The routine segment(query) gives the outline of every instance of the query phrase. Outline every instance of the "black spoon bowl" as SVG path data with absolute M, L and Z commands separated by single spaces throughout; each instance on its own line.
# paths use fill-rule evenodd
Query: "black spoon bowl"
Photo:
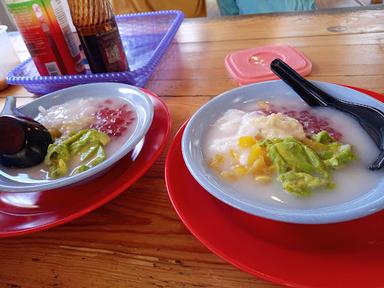
M 283 61 L 279 59 L 276 59 L 271 62 L 271 70 L 300 96 L 308 105 L 313 106 L 333 107 L 339 110 L 350 114 L 357 119 L 360 124 L 373 140 L 380 150 L 380 153 L 377 158 L 369 167 L 370 170 L 380 170 L 384 165 L 384 113 L 378 109 L 365 105 L 353 103 L 338 99 L 330 95 L 305 79 L 287 64 Z
M 16 109 L 16 99 L 10 96 L 6 98 L 6 101 L 3 110 L 0 114 L 0 164 L 7 167 L 21 168 L 25 168 L 37 165 L 43 161 L 47 153 L 48 146 L 53 142 L 50 134 L 44 126 L 38 122 L 25 116 Z

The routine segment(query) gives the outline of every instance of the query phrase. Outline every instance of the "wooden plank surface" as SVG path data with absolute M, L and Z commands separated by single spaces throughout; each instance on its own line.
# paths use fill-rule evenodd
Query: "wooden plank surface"
M 120 196 L 97 210 L 71 222 L 50 230 L 20 237 L 0 240 L 0 287 L 198 287 L 275 287 L 275 285 L 244 273 L 214 255 L 189 233 L 174 211 L 168 198 L 164 181 L 164 166 L 165 152 L 153 167 L 135 184 Z M 361 87 L 384 93 L 384 34 L 383 9 L 328 12 L 262 16 L 205 20 L 201 19 L 185 21 L 170 48 L 158 67 L 147 87 L 163 97 L 170 109 L 172 117 L 172 138 L 180 126 L 195 110 L 217 94 L 237 86 L 230 78 L 224 68 L 224 56 L 231 51 L 269 44 L 289 44 L 299 49 L 313 62 L 313 70 L 309 78 Z M 7 95 L 24 95 L 18 101 L 19 106 L 32 100 L 31 95 L 18 86 L 0 92 L 0 106 Z

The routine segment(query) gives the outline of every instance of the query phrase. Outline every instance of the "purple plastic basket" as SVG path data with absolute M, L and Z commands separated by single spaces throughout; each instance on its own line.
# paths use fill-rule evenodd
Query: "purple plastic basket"
M 170 11 L 163 11 L 122 15 L 117 15 L 116 18 L 123 43 L 131 71 L 123 72 L 93 74 L 88 70 L 86 74 L 76 75 L 52 76 L 40 76 L 36 68 L 32 59 L 28 59 L 9 72 L 7 78 L 8 83 L 14 85 L 21 85 L 30 92 L 39 95 L 45 94 L 68 87 L 81 84 L 97 82 L 120 82 L 143 87 L 149 79 L 160 59 L 170 44 L 182 22 L 184 18 L 184 14 L 180 11 L 172 10 Z

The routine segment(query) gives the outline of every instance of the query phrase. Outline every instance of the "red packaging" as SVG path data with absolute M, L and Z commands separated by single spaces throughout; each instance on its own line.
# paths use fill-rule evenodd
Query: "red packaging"
M 55 0 L 51 1 L 45 0 L 32 0 L 30 1 L 12 1 L 7 3 L 7 7 L 13 16 L 23 38 L 39 73 L 43 76 L 49 76 L 84 73 L 85 69 L 82 63 L 82 57 L 76 39 L 70 30 L 67 19 L 65 16 L 61 0 Z

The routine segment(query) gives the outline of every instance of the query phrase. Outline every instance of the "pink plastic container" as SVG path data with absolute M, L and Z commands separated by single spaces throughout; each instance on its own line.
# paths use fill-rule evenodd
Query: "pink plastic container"
M 290 46 L 286 45 L 268 45 L 270 46 L 265 46 L 238 51 L 228 54 L 225 60 L 225 64 L 227 69 L 230 74 L 239 85 L 244 85 L 252 83 L 276 79 L 279 78 L 270 70 L 270 64 L 274 59 L 279 58 L 287 63 L 299 73 L 303 76 L 307 75 L 311 72 L 312 64 L 302 53 Z

